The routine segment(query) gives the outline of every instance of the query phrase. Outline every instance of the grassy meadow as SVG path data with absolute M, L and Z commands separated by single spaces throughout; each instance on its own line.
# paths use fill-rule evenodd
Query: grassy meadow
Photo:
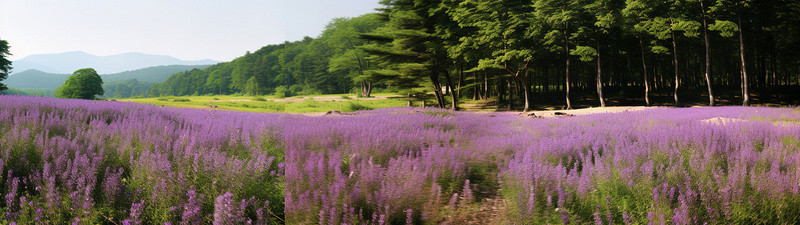
M 300 96 L 281 98 L 272 95 L 260 96 L 226 95 L 194 96 L 182 96 L 178 97 L 172 96 L 148 98 L 114 99 L 118 101 L 141 103 L 162 106 L 184 108 L 201 108 L 223 110 L 268 113 L 305 113 L 326 112 L 334 110 L 344 112 L 349 112 L 382 108 L 407 106 L 406 100 L 399 98 L 395 98 L 393 94 L 377 94 L 367 98 L 363 98 L 347 94 L 339 94 L 337 95 L 320 95 Z

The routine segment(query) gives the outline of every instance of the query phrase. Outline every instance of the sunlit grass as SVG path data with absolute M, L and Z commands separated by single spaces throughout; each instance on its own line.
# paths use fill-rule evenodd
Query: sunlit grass
M 270 95 L 258 96 L 223 95 L 203 96 L 183 96 L 179 97 L 169 96 L 149 98 L 127 99 L 116 99 L 119 101 L 142 103 L 169 107 L 190 108 L 203 108 L 223 110 L 254 112 L 281 113 L 303 113 L 326 112 L 334 110 L 345 112 L 393 107 L 401 107 L 406 106 L 406 101 L 401 98 L 378 99 L 373 97 L 369 98 L 363 98 L 352 95 L 332 94 L 328 95 L 298 96 L 280 99 Z M 373 96 L 389 97 L 394 95 L 380 93 Z

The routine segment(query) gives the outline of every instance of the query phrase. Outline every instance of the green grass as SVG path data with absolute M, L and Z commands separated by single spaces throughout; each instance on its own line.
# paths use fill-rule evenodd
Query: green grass
M 326 112 L 333 110 L 348 112 L 381 108 L 394 107 L 402 107 L 406 106 L 406 101 L 401 98 L 391 98 L 387 99 L 371 98 L 357 98 L 349 96 L 346 99 L 342 94 L 335 95 L 328 95 L 298 96 L 280 99 L 275 96 L 248 96 L 226 95 L 202 96 L 185 96 L 177 97 L 169 96 L 150 98 L 122 99 L 117 99 L 117 101 L 123 101 L 140 103 L 171 107 L 188 108 L 203 108 L 210 109 L 213 107 L 218 110 L 225 110 L 255 112 L 284 113 L 303 113 Z M 375 94 L 378 96 L 394 96 L 391 94 Z

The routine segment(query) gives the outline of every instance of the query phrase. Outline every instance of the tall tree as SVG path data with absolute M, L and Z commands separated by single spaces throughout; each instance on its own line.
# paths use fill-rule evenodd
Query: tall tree
M 746 59 L 745 52 L 744 33 L 744 29 L 742 21 L 743 14 L 750 10 L 752 0 L 716 0 L 714 5 L 710 7 L 712 13 L 716 14 L 720 17 L 728 17 L 721 20 L 720 19 L 716 20 L 714 24 L 710 25 L 709 29 L 719 31 L 720 35 L 724 37 L 731 37 L 738 33 L 738 43 L 740 67 L 740 80 L 742 99 L 742 105 L 747 107 L 750 103 L 750 98 Z M 737 22 L 730 21 L 732 20 Z
M 534 40 L 541 39 L 541 30 L 543 26 L 535 24 L 536 20 L 533 14 L 533 3 L 526 1 L 504 0 L 467 0 L 464 5 L 466 14 L 458 18 L 459 23 L 463 26 L 475 27 L 477 31 L 472 37 L 476 44 L 489 46 L 492 50 L 490 54 L 479 61 L 478 68 L 483 69 L 496 68 L 504 71 L 522 87 L 524 103 L 523 111 L 531 110 L 530 81 L 530 67 L 532 63 L 536 47 L 541 45 Z
M 709 106 L 714 106 L 715 102 L 715 98 L 713 94 L 713 81 L 711 75 L 711 50 L 709 37 L 708 32 L 707 14 L 707 10 L 705 0 L 695 0 L 699 3 L 700 13 L 701 11 L 700 17 L 701 16 L 703 36 L 705 51 L 705 78 L 707 85 L 708 89 L 709 101 Z
M 619 1 L 611 0 L 604 0 L 592 1 L 586 0 L 581 2 L 583 9 L 581 10 L 582 18 L 581 22 L 577 24 L 577 31 L 575 35 L 581 42 L 570 51 L 571 55 L 579 56 L 582 61 L 586 62 L 594 60 L 596 63 L 596 74 L 595 81 L 597 94 L 601 107 L 606 107 L 605 100 L 603 93 L 602 70 L 602 46 L 606 40 L 608 34 L 618 25 L 619 11 L 621 8 Z
M 596 43 L 597 69 L 597 74 L 596 81 L 598 97 L 602 108 L 606 106 L 603 94 L 602 69 L 601 58 L 603 50 L 602 47 L 609 37 L 611 33 L 616 31 L 621 24 L 621 12 L 625 5 L 623 0 L 590 0 L 584 7 L 594 18 L 595 31 L 593 35 Z
M 652 14 L 648 20 L 642 21 L 638 24 L 639 29 L 647 30 L 647 33 L 659 40 L 670 40 L 674 79 L 673 82 L 673 99 L 675 107 L 680 105 L 678 92 L 681 82 L 680 75 L 678 43 L 678 37 L 677 32 L 683 32 L 683 36 L 690 37 L 694 37 L 698 36 L 699 23 L 687 19 L 686 13 L 688 5 L 682 0 L 671 0 L 669 1 L 638 1 L 631 4 L 642 4 L 631 8 L 642 8 L 651 9 Z M 669 53 L 669 48 L 656 44 L 651 47 L 651 52 L 658 54 L 665 54 Z
M 546 22 L 551 27 L 551 31 L 545 35 L 545 44 L 552 46 L 550 49 L 555 52 L 563 52 L 565 64 L 565 101 L 567 110 L 572 108 L 570 93 L 571 84 L 570 80 L 571 70 L 571 57 L 570 50 L 572 46 L 571 41 L 573 34 L 572 28 L 579 18 L 578 16 L 581 9 L 581 3 L 576 0 L 536 0 L 534 4 L 536 16 Z M 558 44 L 562 39 L 561 45 Z
M 363 48 L 369 53 L 374 55 L 376 59 L 383 61 L 384 69 L 372 71 L 373 76 L 395 77 L 399 80 L 409 80 L 409 78 L 419 84 L 420 79 L 428 78 L 439 107 L 444 108 L 445 102 L 441 79 L 442 75 L 446 73 L 450 62 L 445 51 L 443 40 L 435 34 L 435 27 L 439 21 L 428 12 L 438 6 L 439 1 L 406 0 L 382 0 L 384 14 L 388 20 L 386 27 L 369 34 L 363 34 L 361 37 L 377 43 Z
M 1 81 L 5 80 L 8 76 L 8 75 L 12 68 L 11 65 L 11 61 L 6 58 L 11 55 L 10 53 L 9 46 L 8 42 L 0 39 L 0 81 Z M 0 83 L 0 91 L 3 91 L 7 89 L 7 88 L 4 83 Z
M 244 90 L 247 95 L 254 96 L 260 95 L 262 92 L 261 87 L 257 78 L 258 77 L 253 76 L 246 82 Z
M 364 97 L 370 97 L 372 89 L 372 81 L 366 76 L 365 71 L 370 70 L 374 63 L 368 59 L 368 55 L 361 47 L 368 44 L 368 40 L 359 38 L 359 34 L 373 32 L 378 28 L 384 26 L 384 22 L 381 20 L 379 15 L 372 13 L 353 18 L 337 18 L 327 25 L 320 39 L 324 42 L 328 43 L 334 50 L 334 54 L 331 58 L 328 66 L 331 73 L 343 73 L 343 75 L 358 83 L 360 90 L 360 95 Z
M 226 93 L 230 83 L 230 77 L 225 75 L 223 71 L 219 70 L 216 70 L 209 75 L 205 85 L 210 89 L 212 90 L 216 90 L 218 95 L 219 94 L 223 94 L 224 89 Z
M 650 107 L 650 88 L 646 55 L 647 50 L 649 46 L 644 46 L 644 39 L 646 39 L 650 36 L 647 29 L 648 25 L 653 18 L 654 14 L 651 1 L 647 0 L 627 0 L 625 9 L 622 10 L 623 15 L 627 17 L 628 26 L 631 27 L 630 31 L 634 33 L 638 41 L 640 51 L 644 89 L 644 97 L 646 105 Z

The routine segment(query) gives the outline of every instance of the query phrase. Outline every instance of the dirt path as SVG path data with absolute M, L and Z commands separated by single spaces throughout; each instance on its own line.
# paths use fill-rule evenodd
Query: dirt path
M 507 219 L 507 206 L 505 200 L 497 196 L 493 198 L 484 199 L 477 205 L 478 209 L 460 211 L 454 215 L 452 215 L 446 220 L 439 223 L 439 224 L 444 225 L 483 225 L 487 224 L 494 225 L 502 225 L 511 223 Z
M 617 113 L 637 111 L 650 109 L 659 107 L 629 106 L 622 106 L 618 107 L 589 108 L 570 110 L 554 110 L 532 111 L 523 113 L 518 111 L 503 111 L 499 112 L 485 111 L 471 111 L 465 108 L 464 111 L 478 113 L 478 114 L 513 115 L 517 115 L 523 117 L 528 117 L 545 118 L 567 116 L 577 116 L 601 113 Z M 335 111 L 331 111 L 329 112 L 325 112 L 303 113 L 303 115 L 315 117 L 322 116 L 346 116 L 353 115 L 350 113 L 346 113 Z
M 617 107 L 606 107 L 588 108 L 569 110 L 555 110 L 535 111 L 531 111 L 520 114 L 522 115 L 530 117 L 534 116 L 539 117 L 547 117 L 570 116 L 576 116 L 593 114 L 602 113 L 617 113 L 637 111 L 650 109 L 659 107 L 632 106 L 621 106 Z

